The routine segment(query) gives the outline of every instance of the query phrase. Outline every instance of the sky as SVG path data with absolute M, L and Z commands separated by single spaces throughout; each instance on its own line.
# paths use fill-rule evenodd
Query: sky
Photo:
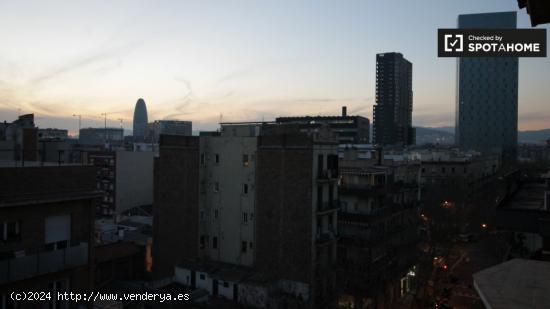
M 437 28 L 455 28 L 458 14 L 506 11 L 518 11 L 518 28 L 530 28 L 529 16 L 517 7 L 517 0 L 426 0 L 410 1 L 292 0 L 254 1 L 250 0 L 110 1 L 0 1 L 0 120 L 13 121 L 19 114 L 34 113 L 38 127 L 67 128 L 74 134 L 78 127 L 77 115 L 82 115 L 82 127 L 104 126 L 102 113 L 107 113 L 108 125 L 131 129 L 134 104 L 141 96 L 146 102 L 150 120 L 167 119 L 192 120 L 194 130 L 216 130 L 219 122 L 272 120 L 278 116 L 321 115 L 339 114 L 343 105 L 348 106 L 348 113 L 372 118 L 375 86 L 375 54 L 383 52 L 400 52 L 413 63 L 413 125 L 433 127 L 454 125 L 455 83 L 456 59 L 437 57 Z M 524 130 L 550 128 L 550 58 L 521 58 L 519 66 L 519 129 Z

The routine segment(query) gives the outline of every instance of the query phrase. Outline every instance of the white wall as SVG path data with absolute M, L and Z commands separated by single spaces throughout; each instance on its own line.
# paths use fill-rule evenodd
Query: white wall
M 116 152 L 116 213 L 119 214 L 134 207 L 153 204 L 153 183 L 154 161 L 154 152 L 136 152 L 120 150 Z
M 205 154 L 205 164 L 200 167 L 199 175 L 201 187 L 200 192 L 204 192 L 199 199 L 199 217 L 202 211 L 205 219 L 199 220 L 200 226 L 199 235 L 208 235 L 209 240 L 208 247 L 203 250 L 202 254 L 210 259 L 233 264 L 251 266 L 254 261 L 255 235 L 254 231 L 255 199 L 255 165 L 256 147 L 256 137 L 228 136 L 208 137 L 201 138 L 201 154 Z M 249 158 L 249 166 L 243 166 L 243 154 L 247 154 Z M 243 194 L 243 186 L 246 182 L 248 186 L 248 194 Z M 213 248 L 213 237 L 217 237 L 217 249 Z M 246 242 L 247 246 L 246 252 L 242 252 L 242 242 Z M 247 222 L 243 222 L 243 213 L 247 213 Z M 215 192 L 215 183 L 219 184 L 219 191 Z M 220 162 L 216 163 L 216 153 L 219 157 Z M 218 217 L 214 216 L 217 210 Z

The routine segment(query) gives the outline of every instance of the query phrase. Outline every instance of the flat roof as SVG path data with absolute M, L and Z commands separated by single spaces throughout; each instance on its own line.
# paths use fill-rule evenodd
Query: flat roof
M 478 272 L 473 275 L 475 288 L 487 308 L 512 309 L 518 309 L 549 308 L 550 300 L 550 262 L 521 259 L 514 259 Z

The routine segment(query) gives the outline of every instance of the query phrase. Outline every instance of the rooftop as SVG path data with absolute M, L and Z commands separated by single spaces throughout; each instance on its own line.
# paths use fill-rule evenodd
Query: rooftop
M 487 308 L 512 309 L 518 309 L 547 308 L 550 303 L 550 262 L 546 262 L 521 259 L 514 259 L 483 270 L 474 274 L 474 285 L 484 304 Z

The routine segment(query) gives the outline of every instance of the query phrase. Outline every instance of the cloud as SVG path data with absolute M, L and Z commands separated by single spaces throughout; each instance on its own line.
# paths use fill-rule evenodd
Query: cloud
M 279 59 L 261 62 L 256 63 L 243 68 L 232 71 L 221 77 L 215 81 L 215 85 L 218 86 L 231 81 L 262 73 L 266 73 L 266 71 L 273 68 L 277 68 L 297 62 L 300 59 L 290 59 Z M 302 58 L 302 62 L 304 61 Z
M 120 57 L 124 54 L 131 52 L 138 44 L 136 43 L 128 43 L 128 44 L 89 54 L 81 57 L 62 65 L 55 67 L 32 79 L 28 82 L 32 86 L 37 86 L 44 82 L 73 72 L 89 66 L 104 62 L 108 60 L 116 60 L 109 65 L 111 66 L 103 66 L 98 69 L 102 72 L 119 67 L 121 63 Z

